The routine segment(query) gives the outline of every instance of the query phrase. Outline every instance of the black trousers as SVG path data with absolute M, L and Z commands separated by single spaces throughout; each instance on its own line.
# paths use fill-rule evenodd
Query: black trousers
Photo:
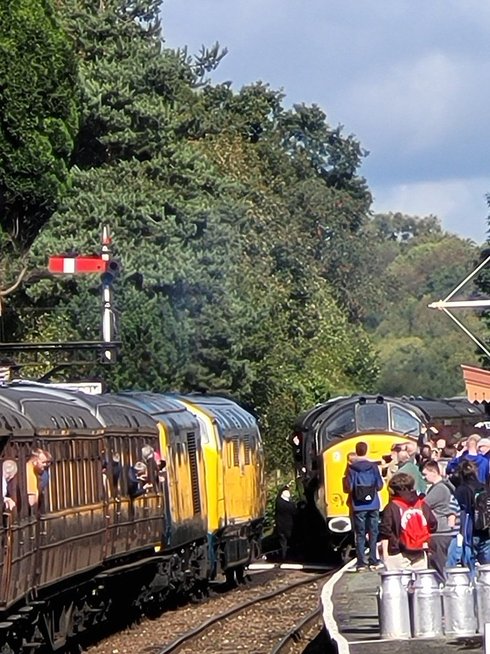
M 279 542 L 281 550 L 281 556 L 282 560 L 286 560 L 288 551 L 288 543 L 289 539 L 288 536 L 283 533 L 279 532 L 278 537 L 279 535 Z
M 448 550 L 450 544 L 453 538 L 453 534 L 432 534 L 430 538 L 429 545 L 428 559 L 429 567 L 436 570 L 438 579 L 441 583 L 445 583 L 445 576 L 444 569 L 446 565 Z

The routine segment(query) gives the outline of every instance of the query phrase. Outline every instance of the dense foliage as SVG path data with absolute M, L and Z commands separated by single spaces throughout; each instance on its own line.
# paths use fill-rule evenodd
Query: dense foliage
M 0 287 L 8 285 L 18 272 L 17 262 L 25 253 L 56 208 L 59 197 L 66 187 L 69 163 L 77 127 L 77 100 L 78 86 L 76 58 L 69 41 L 61 26 L 53 5 L 45 0 L 9 0 L 0 4 L 0 69 L 3 73 L 0 88 L 0 243 L 2 250 L 2 265 L 0 269 Z
M 478 250 L 473 243 L 442 232 L 440 225 L 433 217 L 418 220 L 396 214 L 376 216 L 370 227 L 378 236 L 379 250 L 376 254 L 376 260 L 384 262 L 384 276 L 386 283 L 383 304 L 377 314 L 369 316 L 369 328 L 379 352 L 380 373 L 378 387 L 380 391 L 397 395 L 410 394 L 437 397 L 464 394 L 464 386 L 460 364 L 477 364 L 477 356 L 473 342 L 445 314 L 427 308 L 429 303 L 446 297 L 475 268 Z M 474 334 L 480 334 L 477 314 L 471 310 L 456 310 L 458 319 Z M 458 297 L 468 298 L 473 291 L 473 284 L 467 284 Z
M 60 182 L 46 198 L 51 217 L 31 248 L 31 276 L 15 294 L 4 324 L 7 338 L 22 340 L 87 339 L 98 337 L 100 280 L 91 278 L 52 279 L 41 274 L 48 253 L 72 251 L 86 254 L 97 251 L 102 224 L 110 225 L 122 273 L 115 282 L 122 350 L 118 365 L 108 369 L 92 366 L 79 371 L 81 375 L 105 375 L 113 389 L 130 387 L 211 391 L 230 393 L 260 415 L 268 447 L 270 466 L 285 466 L 290 458 L 285 442 L 294 415 L 315 402 L 340 393 L 383 390 L 390 392 L 448 392 L 443 379 L 460 375 L 455 363 L 464 348 L 456 338 L 453 353 L 444 329 L 426 320 L 422 305 L 452 285 L 471 262 L 475 246 L 442 233 L 437 220 L 392 216 L 369 217 L 370 192 L 358 171 L 364 152 L 356 139 L 329 125 L 326 116 L 317 106 L 285 108 L 282 95 L 261 82 L 235 91 L 227 84 L 212 84 L 206 77 L 224 55 L 217 45 L 191 58 L 186 51 L 166 50 L 161 42 L 158 0 L 63 0 L 58 2 L 59 16 L 76 53 L 80 73 L 78 129 L 71 158 L 70 185 L 60 186 L 66 172 L 66 149 L 59 152 Z M 21 241 L 27 247 L 35 234 L 27 223 Z M 61 196 L 57 212 L 49 202 Z M 441 349 L 430 342 L 442 335 Z

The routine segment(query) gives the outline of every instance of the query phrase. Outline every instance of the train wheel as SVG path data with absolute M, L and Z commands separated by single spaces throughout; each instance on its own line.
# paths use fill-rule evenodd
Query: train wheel
M 225 577 L 226 581 L 226 585 L 232 588 L 236 586 L 235 574 L 235 570 L 232 568 L 227 568 L 224 572 Z
M 243 566 L 238 566 L 235 570 L 235 575 L 236 581 L 238 585 L 241 585 L 245 584 L 245 567 Z

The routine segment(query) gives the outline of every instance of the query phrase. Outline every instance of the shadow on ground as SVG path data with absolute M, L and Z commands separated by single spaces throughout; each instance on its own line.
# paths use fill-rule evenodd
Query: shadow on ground
M 303 654 L 338 654 L 338 647 L 336 641 L 332 639 L 324 627 L 318 634 L 306 647 L 303 651 Z

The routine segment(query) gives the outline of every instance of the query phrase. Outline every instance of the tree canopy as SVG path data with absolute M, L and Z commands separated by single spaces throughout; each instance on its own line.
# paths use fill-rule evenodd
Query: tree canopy
M 67 183 L 69 163 L 77 127 L 77 98 L 78 86 L 76 58 L 71 45 L 57 18 L 54 8 L 49 0 L 10 0 L 0 5 L 0 65 L 3 75 L 0 93 L 0 220 L 2 252 L 9 247 L 21 255 L 25 253 L 56 208 L 59 198 Z
M 61 201 L 31 245 L 32 266 L 39 271 L 46 265 L 46 253 L 76 252 L 87 254 L 97 251 L 102 224 L 110 225 L 121 273 L 115 284 L 122 351 L 119 364 L 111 368 L 87 367 L 80 374 L 105 376 L 113 389 L 128 388 L 196 390 L 230 394 L 261 416 L 271 465 L 285 465 L 290 457 L 284 446 L 294 415 L 309 405 L 339 393 L 397 391 L 414 382 L 413 371 L 420 369 L 418 389 L 445 389 L 444 374 L 453 374 L 459 345 L 455 343 L 451 367 L 441 365 L 446 355 L 434 359 L 430 340 L 440 328 L 427 323 L 421 335 L 415 326 L 426 321 L 422 308 L 428 297 L 440 292 L 465 268 L 473 246 L 444 235 L 435 217 L 420 219 L 400 215 L 370 216 L 371 194 L 359 168 L 365 153 L 357 139 L 330 125 L 321 108 L 300 104 L 287 109 L 281 93 L 260 82 L 235 90 L 228 84 L 214 84 L 206 77 L 225 54 L 217 44 L 191 57 L 186 50 L 168 50 L 161 41 L 158 0 L 65 0 L 58 2 L 59 18 L 76 55 L 79 74 L 79 111 L 68 185 L 61 173 L 56 195 Z M 85 340 L 98 336 L 100 279 L 76 277 L 56 279 L 39 273 L 17 290 L 4 318 L 4 327 L 11 340 Z M 53 150 L 65 168 L 69 159 Z

